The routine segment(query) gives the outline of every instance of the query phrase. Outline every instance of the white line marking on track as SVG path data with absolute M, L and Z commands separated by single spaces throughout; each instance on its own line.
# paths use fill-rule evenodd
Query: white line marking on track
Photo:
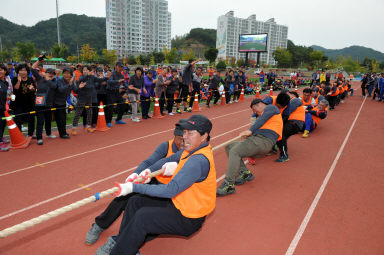
M 299 228 L 288 249 L 284 255 L 291 255 L 294 253 L 297 246 L 311 218 L 313 213 L 316 208 L 319 201 L 332 175 L 345 146 L 356 123 L 365 102 L 367 98 L 365 98 L 362 103 L 360 108 L 347 134 L 334 160 L 324 180 L 315 197 L 304 218 Z
M 144 139 L 149 137 L 164 133 L 174 130 L 174 128 L 154 133 L 136 138 L 117 143 L 101 147 L 95 149 L 72 155 L 45 162 L 41 163 L 38 164 L 40 165 L 33 165 L 23 168 L 4 173 L 0 174 L 0 177 L 6 176 L 12 174 L 13 174 L 34 168 L 38 166 L 42 167 L 42 166 L 54 163 L 65 160 L 84 155 L 90 153 L 106 149 L 120 145 L 131 142 Z M 249 111 L 249 109 L 239 111 L 230 113 L 211 118 L 211 120 L 212 120 L 216 119 L 235 114 L 246 111 Z
M 0 217 L 0 221 L 10 217 L 21 213 L 37 207 L 58 199 L 71 194 L 85 189 L 100 183 L 111 179 L 123 174 L 131 171 L 137 168 L 137 166 L 135 166 L 128 169 L 124 170 L 112 175 L 96 181 L 86 185 L 83 185 L 80 187 L 67 192 L 48 199 L 21 209 Z M 250 124 L 247 124 L 231 130 L 218 135 L 212 138 L 211 137 L 211 141 L 215 139 L 230 133 L 237 130 L 244 128 Z M 218 182 L 219 181 L 225 177 L 225 175 L 223 175 L 216 181 Z

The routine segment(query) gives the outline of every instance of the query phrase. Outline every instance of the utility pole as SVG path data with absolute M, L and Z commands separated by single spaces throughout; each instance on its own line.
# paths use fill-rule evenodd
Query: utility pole
M 79 54 L 79 48 L 77 43 L 77 51 L 78 59 L 78 63 L 80 63 Z
M 57 20 L 57 31 L 58 41 L 58 45 L 61 46 L 60 33 L 59 18 L 59 13 L 58 0 L 56 0 L 56 4 Z

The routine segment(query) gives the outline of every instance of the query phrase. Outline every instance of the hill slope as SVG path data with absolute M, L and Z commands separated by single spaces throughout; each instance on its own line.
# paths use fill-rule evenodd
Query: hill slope
M 106 25 L 105 18 L 91 17 L 85 15 L 65 14 L 59 17 L 61 37 L 61 42 L 69 46 L 71 53 L 75 53 L 78 44 L 81 48 L 82 44 L 88 43 L 94 48 L 100 52 L 104 48 L 106 48 Z M 10 49 L 16 45 L 16 42 L 25 42 L 30 41 L 34 43 L 36 49 L 40 50 L 49 51 L 50 49 L 57 40 L 56 18 L 55 18 L 39 22 L 35 25 L 31 27 L 28 27 L 15 24 L 1 17 L 0 18 L 0 35 L 2 39 L 3 47 Z
M 341 56 L 346 57 L 351 56 L 353 60 L 358 60 L 361 62 L 363 61 L 365 57 L 372 59 L 374 58 L 380 62 L 384 62 L 384 53 L 368 48 L 361 46 L 352 46 L 341 49 L 327 49 L 320 46 L 314 45 L 313 44 L 312 48 L 319 51 L 323 51 L 329 58 L 337 58 L 338 55 L 343 55 Z

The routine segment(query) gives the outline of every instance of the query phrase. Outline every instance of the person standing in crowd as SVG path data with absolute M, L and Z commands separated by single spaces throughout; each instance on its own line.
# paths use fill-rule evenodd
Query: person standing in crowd
M 258 155 L 265 155 L 270 152 L 272 147 L 280 137 L 281 140 L 283 125 L 283 121 L 279 109 L 273 105 L 267 105 L 260 99 L 254 99 L 251 103 L 250 107 L 255 115 L 259 116 L 249 130 L 241 132 L 240 135 L 245 140 L 233 142 L 225 147 L 228 158 L 228 162 L 226 176 L 222 184 L 218 187 L 216 192 L 217 196 L 223 196 L 235 193 L 235 185 L 241 185 L 254 179 L 253 175 L 246 166 L 243 161 L 243 158 Z
M 113 104 L 117 103 L 117 117 L 115 123 L 118 124 L 126 124 L 126 122 L 122 120 L 122 117 L 124 112 L 123 97 L 122 97 L 126 90 L 124 83 L 125 79 L 121 72 L 123 71 L 123 62 L 116 62 L 115 69 L 111 74 L 107 82 L 107 97 L 108 107 L 106 107 L 106 122 L 108 127 L 112 127 L 113 108 L 114 108 Z
M 338 86 L 337 83 L 334 83 L 330 89 L 329 93 L 328 91 L 327 94 L 326 99 L 329 103 L 330 107 L 330 110 L 334 110 L 336 105 L 337 97 L 339 94 Z
M 376 74 L 376 72 L 373 76 L 374 81 L 373 84 L 373 91 L 374 89 L 373 94 L 372 101 L 374 101 L 379 94 L 379 84 L 378 86 L 379 79 Z
M 184 111 L 190 112 L 191 110 L 188 106 L 187 104 L 188 100 L 188 96 L 193 89 L 192 81 L 193 77 L 193 68 L 196 63 L 202 60 L 200 58 L 194 62 L 193 59 L 190 59 L 189 62 L 184 68 L 182 75 L 182 84 L 180 88 L 179 96 L 182 100 L 184 105 Z M 179 108 L 178 112 L 181 113 Z
M 159 104 L 160 112 L 162 116 L 164 115 L 163 110 L 164 110 L 164 106 L 166 99 L 166 87 L 170 84 L 170 80 L 167 79 L 167 68 L 163 68 L 161 72 L 161 73 L 158 74 L 155 90 L 155 94 L 156 96 L 159 100 Z
M 223 82 L 223 81 L 221 77 L 221 70 L 217 70 L 215 75 L 214 75 L 210 77 L 208 91 L 209 89 L 209 95 L 206 104 L 209 109 L 210 105 L 210 102 L 213 97 L 215 98 L 213 103 L 215 106 L 220 98 L 219 87 L 221 82 L 222 84 Z
M 261 85 L 261 87 L 264 87 L 265 75 L 264 71 L 262 69 L 259 75 L 259 81 Z
M 192 107 L 194 103 L 195 94 L 199 95 L 198 96 L 198 103 L 200 100 L 200 87 L 202 79 L 202 67 L 197 67 L 195 73 L 193 73 L 192 84 L 192 93 L 191 91 L 190 97 L 189 108 L 193 108 Z
M 168 115 L 174 115 L 173 110 L 174 99 L 176 90 L 178 90 L 180 86 L 180 80 L 178 74 L 177 69 L 172 69 L 172 76 L 168 78 L 170 82 L 166 89 L 167 107 Z
M 70 137 L 66 130 L 66 106 L 67 98 L 69 97 L 72 90 L 75 78 L 74 78 L 72 69 L 68 67 L 65 67 L 62 72 L 63 78 L 57 80 L 57 88 L 55 93 L 54 106 L 57 109 L 53 112 L 56 121 L 59 134 L 60 138 L 65 139 L 69 139 Z
M 138 66 L 135 70 L 135 75 L 132 76 L 129 83 L 128 90 L 127 95 L 128 93 L 128 99 L 132 107 L 132 114 L 131 118 L 133 122 L 140 122 L 140 118 L 139 118 L 137 113 L 138 111 L 138 106 L 139 96 L 142 91 L 146 94 L 147 94 L 147 90 L 145 89 L 144 82 L 144 73 L 142 68 Z
M 368 81 L 368 74 L 364 74 L 361 81 L 362 97 L 365 97 L 366 95 L 366 88 Z
M 8 151 L 8 147 L 6 145 L 9 141 L 4 139 L 3 136 L 6 124 L 6 121 L 1 118 L 5 117 L 6 106 L 8 93 L 9 85 L 7 81 L 6 80 L 6 76 L 10 75 L 7 68 L 4 64 L 0 63 L 0 152 L 4 152 Z
M 225 79 L 224 87 L 226 102 L 226 104 L 228 104 L 232 103 L 230 99 L 230 90 L 231 86 L 235 81 L 234 73 L 233 70 L 229 70 L 229 71 Z
M 79 119 L 84 109 L 85 109 L 86 113 L 86 120 L 87 120 L 85 128 L 87 132 L 92 133 L 95 131 L 92 127 L 92 99 L 94 95 L 95 82 L 102 82 L 106 80 L 103 76 L 97 77 L 91 71 L 91 67 L 87 65 L 83 67 L 83 75 L 80 77 L 79 82 L 74 88 L 74 92 L 78 95 L 77 99 L 78 101 L 76 105 L 75 115 L 73 120 L 72 135 L 77 135 L 77 128 Z
M 371 97 L 375 82 L 375 74 L 369 74 L 368 77 L 367 85 L 368 97 Z
M 216 202 L 216 172 L 212 149 L 209 142 L 212 125 L 209 119 L 202 115 L 194 115 L 189 119 L 179 125 L 184 129 L 184 149 L 166 158 L 160 160 L 148 168 L 152 171 L 164 168 L 163 175 L 172 177 L 168 184 L 148 185 L 129 182 L 122 184 L 124 190 L 117 196 L 127 195 L 133 192 L 138 193 L 131 197 L 126 207 L 118 235 L 109 237 L 107 243 L 100 248 L 95 254 L 128 255 L 136 254 L 141 246 L 148 240 L 148 236 L 153 238 L 161 234 L 165 234 L 189 237 L 201 228 L 207 217 L 215 208 Z M 177 168 L 167 167 L 170 162 L 177 162 Z M 149 175 L 146 180 L 150 181 Z
M 107 81 L 100 82 L 96 81 L 98 82 L 95 82 L 95 86 L 97 95 L 97 105 L 100 105 L 100 103 L 103 103 L 104 106 L 107 105 L 107 92 L 106 88 L 107 84 Z M 107 77 L 107 76 L 101 67 L 99 67 L 96 69 L 96 73 L 98 77 Z
M 154 70 L 150 69 L 144 77 L 144 84 L 145 92 L 144 94 L 144 89 L 141 90 L 140 97 L 142 117 L 142 119 L 146 119 L 151 118 L 149 115 L 149 110 L 151 102 L 150 99 L 151 95 L 150 94 L 152 87 L 156 84 L 156 80 L 153 79 L 153 71 Z
M 80 63 L 76 65 L 76 69 L 73 73 L 75 78 L 75 80 L 77 83 L 82 75 L 82 66 Z
M 384 71 L 382 74 L 381 72 L 381 77 L 380 77 L 378 82 L 379 90 L 379 94 L 378 101 L 381 102 L 383 101 L 384 89 Z
M 37 121 L 36 131 L 37 143 L 39 145 L 43 145 L 43 139 L 42 135 L 44 123 L 47 138 L 57 138 L 51 132 L 52 113 L 50 109 L 52 108 L 56 91 L 57 85 L 55 78 L 55 69 L 47 68 L 43 77 L 40 75 L 38 70 L 36 69 L 39 65 L 44 59 L 44 55 L 40 55 L 37 60 L 32 66 L 32 73 L 37 82 L 37 86 L 35 106 Z
M 27 113 L 34 111 L 35 105 L 35 100 L 36 86 L 33 78 L 29 77 L 30 69 L 27 64 L 20 64 L 15 68 L 16 76 L 11 80 L 13 87 L 13 92 L 15 96 L 15 100 L 13 106 L 14 114 L 16 115 L 14 120 L 19 129 L 22 130 L 22 125 L 25 120 L 28 124 L 28 136 L 33 136 L 35 128 L 35 116 Z M 23 113 L 25 115 L 19 115 Z
M 87 233 L 85 243 L 91 245 L 95 243 L 99 238 L 100 234 L 111 226 L 121 214 L 124 210 L 129 200 L 134 194 L 130 194 L 126 196 L 118 197 L 114 198 L 104 211 L 104 212 L 97 216 L 91 228 Z M 179 151 L 183 149 L 184 144 L 183 135 L 183 130 L 178 124 L 186 120 L 187 119 L 180 119 L 174 130 L 174 138 L 168 141 L 163 142 L 158 146 L 150 157 L 140 163 L 140 164 L 132 174 L 127 177 L 127 181 L 133 181 L 139 177 L 141 173 L 159 160 L 170 156 Z M 158 176 L 152 179 L 153 180 L 147 184 L 168 184 L 172 178 L 164 176 Z M 147 71 L 153 73 L 153 70 Z

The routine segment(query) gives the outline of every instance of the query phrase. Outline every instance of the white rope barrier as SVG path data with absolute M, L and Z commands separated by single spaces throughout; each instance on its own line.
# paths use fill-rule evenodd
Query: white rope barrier
M 21 223 L 5 229 L 0 232 L 0 238 L 4 238 L 8 236 L 36 225 L 49 220 L 58 216 L 64 214 L 73 210 L 81 207 L 90 203 L 98 201 L 100 199 L 113 194 L 118 191 L 118 187 L 114 187 L 100 193 L 96 193 L 95 195 L 89 197 L 60 208 L 32 219 L 25 221 Z M 241 137 L 236 137 L 229 140 L 213 148 L 212 151 L 217 150 L 239 139 Z M 164 170 L 158 170 L 151 173 L 152 178 L 156 176 L 161 174 Z M 142 181 L 140 177 L 137 181 Z

